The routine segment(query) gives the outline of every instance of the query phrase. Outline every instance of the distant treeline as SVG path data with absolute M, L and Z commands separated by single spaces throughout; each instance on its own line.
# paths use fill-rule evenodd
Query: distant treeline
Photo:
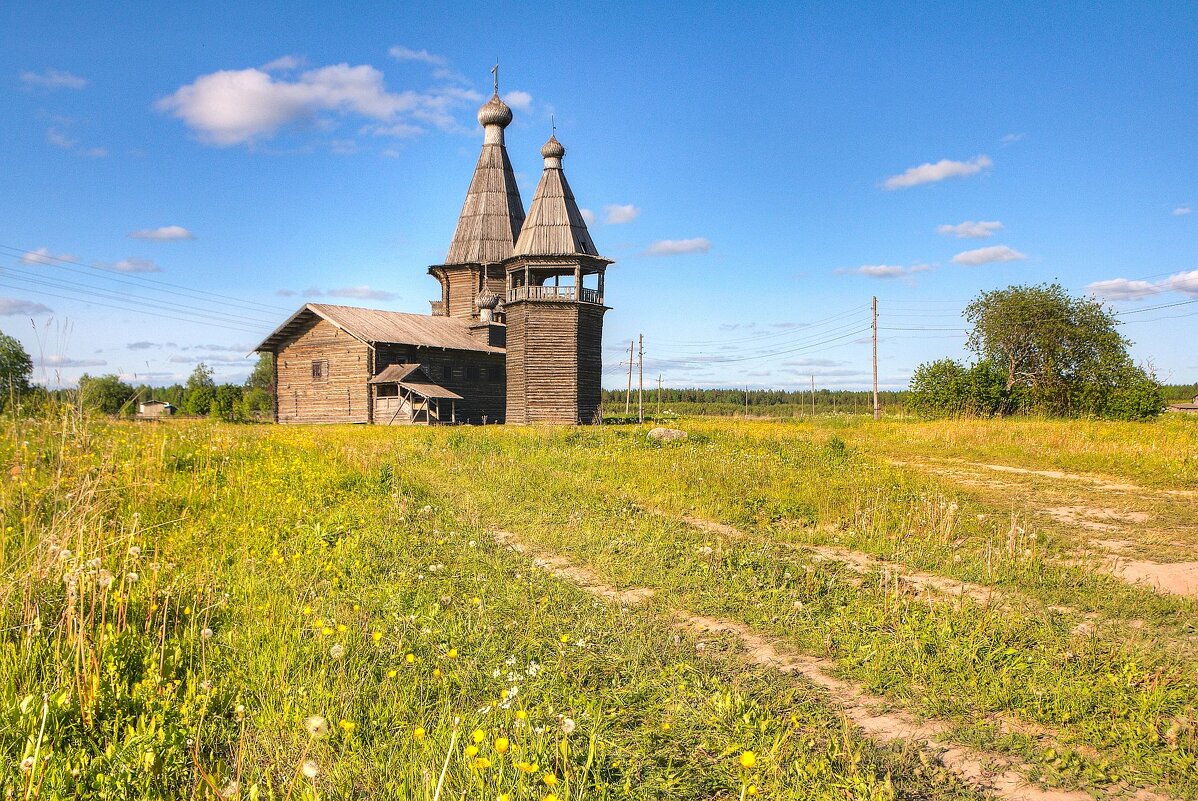
M 812 413 L 813 393 L 809 390 L 733 389 L 663 388 L 659 394 L 657 388 L 644 391 L 644 406 L 647 414 L 655 414 L 659 408 L 679 414 L 701 414 L 725 416 L 744 415 L 795 416 Z M 872 391 L 817 389 L 814 395 L 814 413 L 819 414 L 839 413 L 848 414 L 872 414 Z M 619 415 L 625 411 L 626 390 L 604 390 L 603 404 L 605 413 Z M 883 409 L 896 410 L 903 407 L 906 391 L 879 391 L 879 402 Z M 637 412 L 637 392 L 634 387 L 631 399 L 631 413 Z

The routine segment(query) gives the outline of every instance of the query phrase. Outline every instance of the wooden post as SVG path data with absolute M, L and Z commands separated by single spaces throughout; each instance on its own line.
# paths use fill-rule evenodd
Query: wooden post
M 598 302 L 602 304 L 604 301 L 605 271 L 606 270 L 601 270 L 598 274 Z
M 747 384 L 745 395 L 745 416 L 747 417 L 749 413 L 750 395 L 750 389 Z
M 662 413 L 662 378 L 659 373 L 658 380 L 658 394 L 657 399 L 658 403 L 657 414 L 658 418 L 660 418 Z
M 630 341 L 629 359 L 628 366 L 628 380 L 625 412 L 626 418 L 630 413 L 630 405 L 632 382 L 632 378 L 634 354 L 635 342 Z
M 877 347 L 877 299 L 875 295 L 872 299 L 871 311 L 872 309 L 872 367 L 873 389 L 873 416 L 876 421 L 880 418 L 880 409 L 878 397 L 878 370 Z
M 639 337 L 638 376 L 638 412 L 639 422 L 644 423 L 643 392 L 643 333 Z
M 814 375 L 811 375 L 811 386 L 812 408 L 812 416 L 814 417 L 816 413 L 816 403 L 815 388 Z

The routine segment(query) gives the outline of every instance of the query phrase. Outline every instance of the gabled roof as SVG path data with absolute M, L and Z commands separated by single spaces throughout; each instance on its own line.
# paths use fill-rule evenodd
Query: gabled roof
M 255 352 L 274 351 L 287 339 L 301 332 L 317 318 L 326 320 L 333 325 L 365 343 L 403 344 L 492 353 L 505 353 L 504 349 L 490 346 L 473 337 L 469 329 L 470 320 L 327 304 L 305 304 L 256 347 Z
M 386 384 L 395 383 L 426 398 L 443 399 L 463 399 L 460 395 L 433 382 L 419 364 L 400 364 L 388 366 L 376 376 L 370 379 L 368 383 L 373 384 Z
M 514 255 L 569 255 L 582 254 L 598 257 L 598 252 L 590 236 L 580 210 L 562 170 L 561 160 L 566 150 L 552 137 L 542 149 L 545 167 L 514 249 Z
M 511 119 L 511 112 L 496 96 L 479 110 L 479 120 L 485 130 L 483 147 L 472 178 L 446 259 L 446 264 L 497 263 L 509 257 L 525 218 L 524 209 L 512 167 L 504 145 L 503 129 Z

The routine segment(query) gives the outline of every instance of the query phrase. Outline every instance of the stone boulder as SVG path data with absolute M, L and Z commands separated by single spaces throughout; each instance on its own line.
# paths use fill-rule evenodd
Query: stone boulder
M 688 435 L 685 431 L 662 427 L 656 427 L 649 431 L 647 436 L 652 440 L 663 442 L 669 442 L 686 439 Z

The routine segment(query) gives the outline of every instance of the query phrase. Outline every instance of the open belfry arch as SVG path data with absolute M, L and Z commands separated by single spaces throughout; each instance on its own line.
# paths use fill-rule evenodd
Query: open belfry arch
M 431 302 L 431 315 L 308 304 L 285 322 L 255 349 L 275 355 L 275 421 L 290 423 L 339 422 L 394 424 L 484 423 L 488 422 L 582 424 L 594 422 L 600 413 L 605 268 L 613 262 L 599 255 L 562 169 L 565 150 L 554 133 L 540 150 L 545 166 L 526 216 L 504 137 L 513 113 L 499 96 L 497 70 L 494 95 L 477 111 L 484 141 L 444 263 L 427 268 L 440 285 L 440 298 Z

